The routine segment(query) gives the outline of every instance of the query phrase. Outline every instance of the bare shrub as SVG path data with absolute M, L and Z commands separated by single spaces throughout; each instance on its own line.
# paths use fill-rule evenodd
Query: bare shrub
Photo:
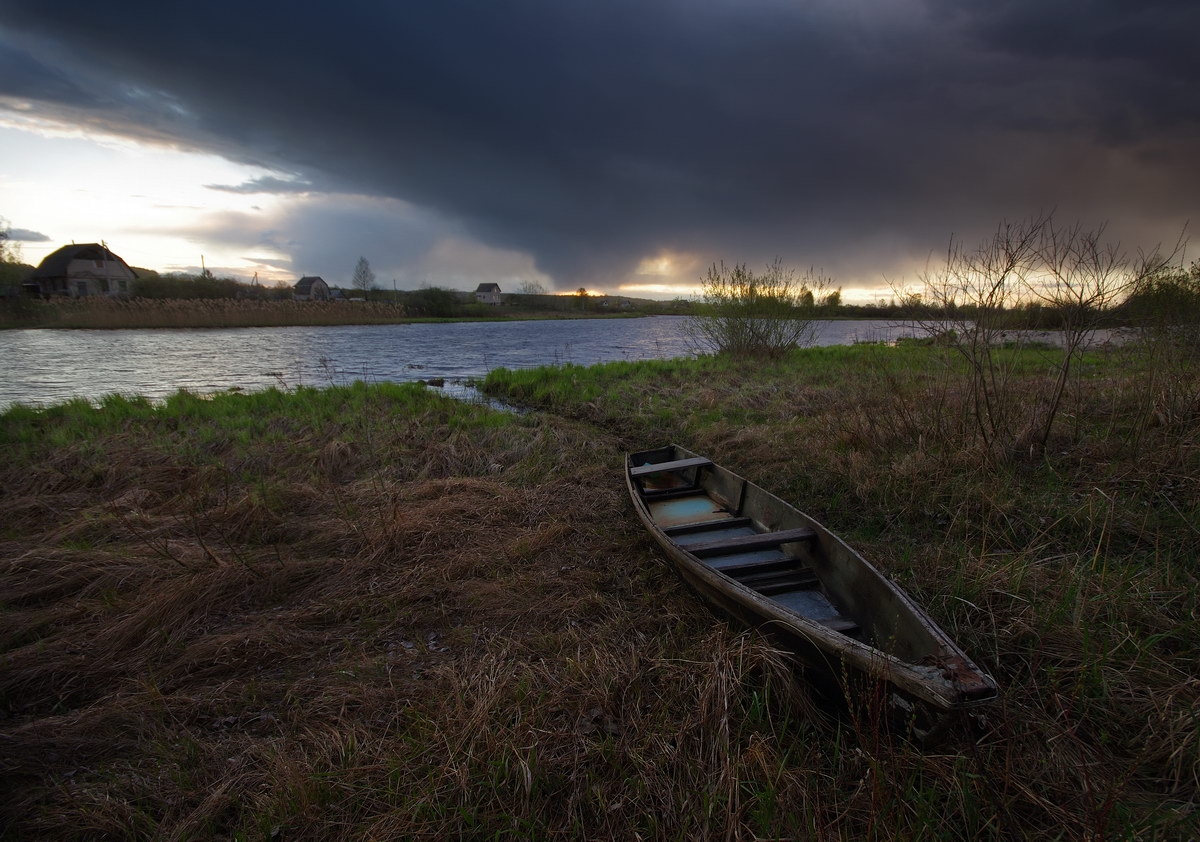
M 1143 278 L 1157 276 L 1168 261 L 1157 250 L 1132 262 L 1119 245 L 1104 240 L 1105 226 L 1090 231 L 1078 224 L 1064 228 L 1047 218 L 1037 250 L 1042 277 L 1029 287 L 1031 296 L 1051 307 L 1057 316 L 1062 348 L 1053 382 L 1047 384 L 1034 435 L 1039 446 L 1044 447 L 1049 439 L 1082 353 L 1091 343 L 1097 331 L 1110 324 L 1115 305 L 1137 288 Z
M 987 453 L 995 452 L 1015 437 L 1015 429 L 1027 410 L 1013 399 L 1016 379 L 1015 358 L 1000 351 L 1008 328 L 1005 313 L 1021 301 L 1037 265 L 1037 244 L 1049 217 L 1041 216 L 1017 223 L 1002 222 L 993 234 L 971 250 L 952 238 L 942 265 L 922 275 L 923 301 L 935 315 L 919 320 L 919 326 L 959 357 L 965 365 L 966 401 L 975 430 Z
M 1100 329 L 1112 324 L 1117 307 L 1145 278 L 1158 276 L 1169 260 L 1156 251 L 1132 260 L 1120 246 L 1105 239 L 1105 226 L 1089 229 L 1079 224 L 1060 226 L 1049 213 L 1015 223 L 1003 222 L 973 250 L 952 239 L 943 263 L 921 275 L 922 293 L 908 297 L 926 306 L 916 324 L 961 361 L 969 425 L 987 458 L 1007 458 L 1016 453 L 1041 454 L 1056 431 L 1079 373 L 1079 363 Z M 1053 322 L 1057 339 L 1046 351 L 1047 366 L 1039 372 L 1029 372 L 1027 359 L 1012 351 L 1029 347 L 1041 338 L 1027 329 L 1027 318 L 1036 312 Z
M 722 263 L 712 265 L 704 278 L 699 313 L 688 320 L 684 328 L 694 350 L 704 353 L 725 353 L 737 356 L 777 358 L 791 349 L 811 344 L 815 334 L 818 301 L 823 300 L 829 281 L 823 274 L 810 270 L 801 277 L 778 259 L 758 275 L 743 264 L 728 267 Z

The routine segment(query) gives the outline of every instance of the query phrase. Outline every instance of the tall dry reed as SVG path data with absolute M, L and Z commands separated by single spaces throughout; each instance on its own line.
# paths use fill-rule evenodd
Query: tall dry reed
M 265 327 L 299 325 L 348 325 L 397 323 L 406 319 L 406 311 L 402 305 L 376 302 L 313 302 L 223 299 L 125 299 L 95 297 L 86 299 L 40 302 L 25 302 L 19 311 L 0 312 L 0 326 L 89 329 Z

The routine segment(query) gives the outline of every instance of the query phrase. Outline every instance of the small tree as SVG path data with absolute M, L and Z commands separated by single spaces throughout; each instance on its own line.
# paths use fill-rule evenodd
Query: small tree
M 546 293 L 545 287 L 539 282 L 532 280 L 525 280 L 520 284 L 519 293 L 527 295 L 542 295 Z
M 831 310 L 837 310 L 842 304 L 842 289 L 839 287 L 830 291 L 821 297 L 818 303 L 821 307 Z
M 22 266 L 22 253 L 20 244 L 13 239 L 8 221 L 0 215 L 0 264 L 11 266 Z
M 374 287 L 376 277 L 369 264 L 366 258 L 360 256 L 357 262 L 352 279 L 352 284 L 353 288 L 364 292 L 368 291 Z
M 781 356 L 790 349 L 811 344 L 817 329 L 817 301 L 822 300 L 829 283 L 825 276 L 811 270 L 801 277 L 777 260 L 757 275 L 743 264 L 729 267 L 722 263 L 712 265 L 702 280 L 701 302 L 697 313 L 685 323 L 685 331 L 695 351 L 771 358 Z
M 0 216 L 0 297 L 7 297 L 16 293 L 27 275 L 28 268 L 23 266 L 20 245 L 12 240 L 6 219 Z

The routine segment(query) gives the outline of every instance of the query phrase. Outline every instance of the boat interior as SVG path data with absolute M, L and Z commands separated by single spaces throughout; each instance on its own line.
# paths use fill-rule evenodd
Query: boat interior
M 867 633 L 835 590 L 831 593 L 828 570 L 817 532 L 811 526 L 798 522 L 799 513 L 736 475 L 717 469 L 708 458 L 680 454 L 673 446 L 632 454 L 628 471 L 655 524 L 673 542 L 715 570 L 787 608 L 835 631 L 863 641 Z

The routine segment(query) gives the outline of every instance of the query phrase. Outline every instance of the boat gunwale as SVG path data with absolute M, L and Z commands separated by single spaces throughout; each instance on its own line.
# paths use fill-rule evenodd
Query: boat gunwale
M 810 648 L 823 657 L 827 670 L 840 658 L 858 670 L 889 682 L 908 693 L 944 710 L 962 710 L 992 703 L 999 693 L 995 680 L 972 661 L 906 592 L 843 540 L 807 514 L 753 482 L 711 460 L 705 469 L 722 473 L 746 485 L 741 498 L 749 488 L 777 500 L 797 515 L 816 533 L 816 541 L 834 541 L 866 573 L 878 579 L 889 590 L 907 615 L 907 620 L 920 625 L 942 651 L 944 658 L 965 666 L 979 688 L 972 692 L 946 676 L 944 667 L 910 662 L 871 644 L 835 631 L 728 575 L 689 552 L 686 545 L 678 543 L 657 524 L 632 470 L 634 456 L 646 450 L 626 454 L 625 480 L 639 516 L 657 542 L 675 563 L 681 576 L 706 601 L 746 622 L 746 618 L 721 605 L 717 596 L 724 594 L 729 601 L 744 603 L 747 611 L 757 618 L 749 624 L 771 634 L 770 626 L 780 626 L 782 632 L 804 640 Z M 685 458 L 698 456 L 688 449 L 673 444 L 652 450 L 672 450 Z M 814 659 L 795 653 L 802 660 L 811 664 Z M 708 491 L 697 484 L 697 488 L 716 501 Z M 689 581 L 689 576 L 703 583 Z

